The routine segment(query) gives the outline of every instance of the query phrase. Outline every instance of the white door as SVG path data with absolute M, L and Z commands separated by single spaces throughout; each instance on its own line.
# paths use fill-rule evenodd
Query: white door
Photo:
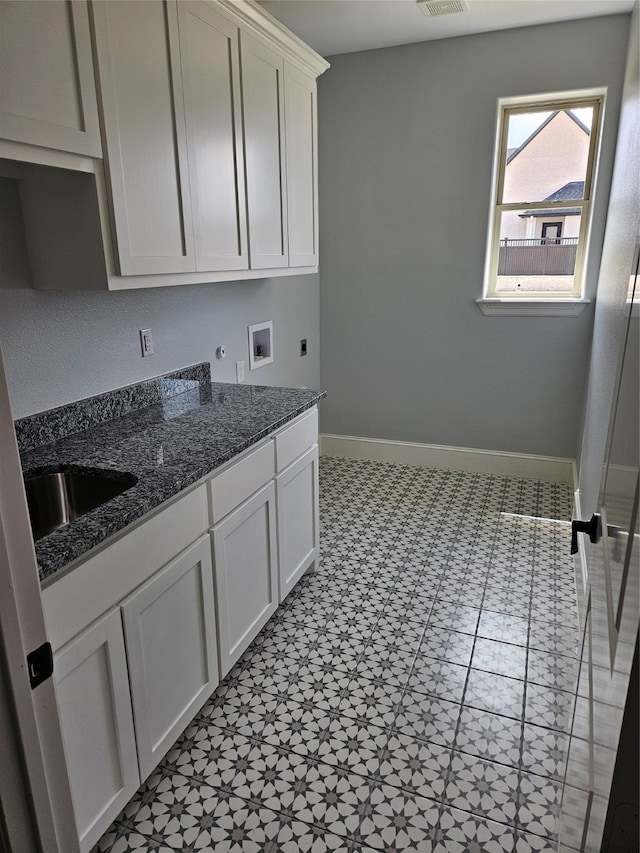
M 246 178 L 250 263 L 252 269 L 284 268 L 288 266 L 287 227 L 283 84 L 284 60 L 276 53 L 243 32 L 241 36 L 241 60 Z
M 318 449 L 317 444 L 276 478 L 277 511 L 278 525 L 279 589 L 280 603 L 287 596 L 299 579 L 312 565 L 317 558 L 319 537 Z
M 220 676 L 224 676 L 275 611 L 278 605 L 278 587 L 275 510 L 275 486 L 269 483 L 212 529 L 217 622 L 219 629 L 219 648 Z
M 629 296 L 629 314 L 613 406 L 598 509 L 593 518 L 594 545 L 589 559 L 587 612 L 576 706 L 569 751 L 567 781 L 575 791 L 570 795 L 566 794 L 562 812 L 561 841 L 574 845 L 582 841 L 581 851 L 600 851 L 606 826 L 605 850 L 632 849 L 615 846 L 616 820 L 619 825 L 626 810 L 612 806 L 607 820 L 609 799 L 617 760 L 624 757 L 625 745 L 620 740 L 640 622 L 640 457 L 639 393 L 640 385 L 640 314 L 631 289 Z M 638 251 L 635 258 L 634 289 L 638 294 Z M 636 831 L 632 825 L 617 828 L 622 834 Z
M 141 782 L 145 780 L 212 693 L 218 683 L 212 569 L 209 535 L 205 535 L 135 592 L 122 604 L 136 732 Z
M 187 272 L 195 270 L 195 263 L 178 38 L 177 8 L 175 4 L 151 0 L 144 2 L 123 2 L 119 0 L 101 0 L 92 4 L 104 128 L 105 156 L 107 165 L 120 275 Z
M 140 780 L 138 770 L 126 655 L 120 609 L 115 608 L 78 636 L 69 641 L 55 656 L 55 680 L 64 740 L 66 759 L 71 785 L 81 852 L 86 853 L 94 846 L 138 788 Z
M 86 1 L 40 2 L 8 2 L 0 4 L 0 135 L 5 139 L 95 157 L 102 155 L 98 118 L 87 5 Z M 34 44 L 40 45 L 38 50 L 33 49 Z
M 198 271 L 248 269 L 248 261 L 245 192 L 240 103 L 240 81 L 238 28 L 204 2 L 185 2 L 178 3 L 180 50 L 183 78 L 190 181 L 194 224 L 196 267 Z
M 318 237 L 317 134 L 316 79 L 285 63 L 285 104 L 288 244 L 289 266 L 293 267 L 318 265 Z
M 26 664 L 26 655 L 43 645 L 47 640 L 40 596 L 39 581 L 2 357 L 0 351 L 0 659 L 5 671 L 2 678 L 5 698 L 12 701 L 13 708 L 8 709 L 8 703 L 0 702 L 0 722 L 4 722 L 1 737 L 12 748 L 2 749 L 2 771 L 0 775 L 0 802 L 9 848 L 26 853 L 43 849 L 48 852 L 77 850 L 75 823 L 65 762 L 61 730 L 53 680 L 49 678 L 31 690 Z M 7 710 L 16 710 L 15 718 L 8 717 Z

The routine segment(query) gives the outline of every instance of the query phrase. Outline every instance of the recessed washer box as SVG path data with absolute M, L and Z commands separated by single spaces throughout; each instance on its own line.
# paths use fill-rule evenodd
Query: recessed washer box
M 273 321 L 269 321 L 248 326 L 249 346 L 249 365 L 250 371 L 274 362 L 273 340 Z

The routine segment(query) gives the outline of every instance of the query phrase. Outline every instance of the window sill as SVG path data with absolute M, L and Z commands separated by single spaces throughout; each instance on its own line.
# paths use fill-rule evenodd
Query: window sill
M 476 303 L 483 314 L 490 316 L 535 316 L 558 317 L 577 317 L 590 304 L 591 300 L 582 298 L 556 299 L 534 298 L 529 299 L 523 298 L 478 298 Z

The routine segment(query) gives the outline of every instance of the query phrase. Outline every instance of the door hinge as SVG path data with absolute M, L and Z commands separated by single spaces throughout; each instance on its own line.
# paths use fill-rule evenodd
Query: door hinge
M 52 648 L 50 642 L 46 642 L 38 648 L 27 655 L 27 665 L 31 689 L 33 689 L 51 676 L 54 668 Z

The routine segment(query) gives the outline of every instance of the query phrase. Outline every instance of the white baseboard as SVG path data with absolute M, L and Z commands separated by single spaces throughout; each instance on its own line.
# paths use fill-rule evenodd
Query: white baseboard
M 320 434 L 320 450 L 322 455 L 343 457 L 396 463 L 423 467 L 453 469 L 476 473 L 482 473 L 518 477 L 565 484 L 574 486 L 574 460 L 570 459 L 435 445 L 327 434 Z

